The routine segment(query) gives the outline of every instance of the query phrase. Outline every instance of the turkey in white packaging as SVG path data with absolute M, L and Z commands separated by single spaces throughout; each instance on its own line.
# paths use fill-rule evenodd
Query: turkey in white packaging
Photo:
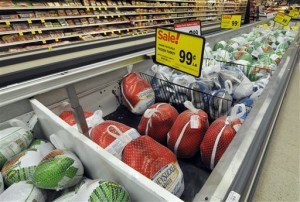
M 151 81 L 151 85 L 155 93 L 156 99 L 159 100 L 167 101 L 170 98 L 171 94 L 167 89 L 168 87 L 168 83 L 170 76 L 171 78 L 172 73 L 171 69 L 163 66 L 153 65 L 151 69 L 154 74 L 154 75 Z
M 157 141 L 162 144 L 166 144 L 167 142 L 167 134 L 171 128 L 175 121 L 178 115 L 177 111 L 174 107 L 169 104 L 165 103 L 157 103 L 153 105 L 148 109 L 147 109 L 142 117 L 140 122 L 138 126 L 138 130 L 140 134 L 144 134 L 149 136 L 156 140 Z
M 237 68 L 229 66 L 224 66 L 222 70 L 220 71 L 219 76 L 219 80 L 222 86 L 225 86 L 225 82 L 226 80 L 230 80 L 232 84 L 232 94 L 233 98 L 238 100 L 249 96 L 252 94 L 253 85 L 251 81 L 247 78 L 241 70 Z
M 137 130 L 126 125 L 115 121 L 107 120 L 106 120 L 92 128 L 90 135 L 91 140 L 92 140 L 100 146 L 116 157 L 120 159 L 121 159 L 122 152 L 124 148 L 128 143 L 134 139 L 138 138 L 140 135 Z
M 45 193 L 40 189 L 36 187 L 31 183 L 29 182 L 22 181 L 17 183 L 16 183 L 6 189 L 0 196 L 0 201 L 4 201 L 23 202 L 29 201 L 40 202 L 45 202 L 46 200 Z
M 207 129 L 209 125 L 208 118 L 206 112 L 200 109 L 196 109 L 190 101 L 185 101 L 184 104 L 187 109 L 178 116 L 176 120 L 168 134 L 168 147 L 174 152 L 177 157 L 184 158 L 190 158 L 194 156 L 199 150 L 199 146 Z
M 233 110 L 239 110 L 239 107 L 241 107 L 240 113 L 233 112 L 234 115 L 230 116 L 224 116 L 220 117 L 213 122 L 210 126 L 206 132 L 202 142 L 200 146 L 201 155 L 203 163 L 205 164 L 207 168 L 213 169 L 220 159 L 224 153 L 242 124 L 240 118 L 242 116 L 245 114 L 245 105 L 236 105 L 236 109 Z
M 11 160 L 11 158 L 25 149 L 29 146 L 33 139 L 33 135 L 30 130 L 26 129 L 22 127 L 9 127 L 0 131 L 0 168 L 3 168 L 2 167 L 6 161 Z
M 155 101 L 155 95 L 153 90 L 150 84 L 139 75 L 135 72 L 132 72 L 128 74 L 122 79 L 121 86 L 121 90 L 122 96 L 124 103 L 132 113 L 140 115 L 144 113 Z
M 10 186 L 14 183 L 21 181 L 32 181 L 33 174 L 37 166 L 44 157 L 50 152 L 55 149 L 53 145 L 49 142 L 48 142 L 41 140 L 34 140 L 32 144 L 29 149 L 25 150 L 22 152 L 13 157 L 11 160 L 6 162 L 1 171 L 3 175 L 4 179 L 6 185 Z
M 222 88 L 218 90 L 216 90 L 212 92 L 212 96 L 210 97 L 209 106 L 209 113 L 210 117 L 214 120 L 221 116 L 227 115 L 228 111 L 230 110 L 233 103 L 232 92 L 232 84 L 230 80 L 226 80 L 228 81 L 225 81 L 225 88 Z

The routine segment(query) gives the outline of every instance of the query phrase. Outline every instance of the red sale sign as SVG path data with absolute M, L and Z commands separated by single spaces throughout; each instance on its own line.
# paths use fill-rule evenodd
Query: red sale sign
M 200 36 L 201 34 L 201 22 L 199 21 L 186 21 L 188 22 L 176 23 L 174 25 L 174 29 L 177 31 L 179 31 L 191 34 Z

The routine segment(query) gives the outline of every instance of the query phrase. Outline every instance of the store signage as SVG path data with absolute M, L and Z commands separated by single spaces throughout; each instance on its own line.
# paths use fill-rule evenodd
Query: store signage
M 287 15 L 283 14 L 285 13 L 278 12 L 274 19 L 274 21 L 284 26 L 287 26 L 289 23 L 291 19 L 291 17 Z
M 241 26 L 242 16 L 240 15 L 222 15 L 221 22 L 221 28 L 226 29 L 232 29 L 239 28 Z
M 177 31 L 179 31 L 195 35 L 201 36 L 201 23 L 198 19 L 198 21 L 190 21 L 179 23 L 175 23 L 174 25 L 174 29 Z
M 204 37 L 199 36 L 177 31 L 167 29 L 163 28 L 156 28 L 155 58 L 155 62 L 175 69 L 191 75 L 196 77 L 200 77 L 202 64 L 205 41 Z
M 274 12 L 270 13 L 267 13 L 266 17 L 267 15 L 267 19 L 269 19 L 274 18 L 277 14 L 279 12 Z
M 294 18 L 297 18 L 299 15 L 299 10 L 298 9 L 294 9 L 290 11 L 288 15 Z

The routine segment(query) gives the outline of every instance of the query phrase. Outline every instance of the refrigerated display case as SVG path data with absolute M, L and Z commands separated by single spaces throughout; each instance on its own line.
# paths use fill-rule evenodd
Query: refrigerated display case
M 114 157 L 77 130 L 71 127 L 61 120 L 57 115 L 61 112 L 59 108 L 60 104 L 65 101 L 73 102 L 73 108 L 76 109 L 81 107 L 85 110 L 94 111 L 101 109 L 105 118 L 121 121 L 134 127 L 138 118 L 126 112 L 120 101 L 121 99 L 119 82 L 127 72 L 127 68 L 132 68 L 136 71 L 146 73 L 153 64 L 152 57 L 154 53 L 153 48 L 144 50 L 136 48 L 137 43 L 147 42 L 153 45 L 153 40 L 144 39 L 127 43 L 128 53 L 121 55 L 120 53 L 102 58 L 102 61 L 97 61 L 93 64 L 86 64 L 79 59 L 74 62 L 79 66 L 72 66 L 67 54 L 61 58 L 57 55 L 57 60 L 51 62 L 47 57 L 36 60 L 43 64 L 36 63 L 28 70 L 24 70 L 29 78 L 35 78 L 22 82 L 17 79 L 20 83 L 10 81 L 13 76 L 23 74 L 20 70 L 30 66 L 21 60 L 15 66 L 19 74 L 3 74 L 2 76 L 9 85 L 4 82 L 0 91 L 0 104 L 1 110 L 0 123 L 15 117 L 26 114 L 36 115 L 41 129 L 48 140 L 51 134 L 56 134 L 56 138 L 67 148 L 76 153 L 82 160 L 88 176 L 94 178 L 104 178 L 113 180 L 124 186 L 129 192 L 133 201 L 239 201 L 245 201 L 251 198 L 257 177 L 270 137 L 283 98 L 299 54 L 299 33 L 285 54 L 263 93 L 256 102 L 247 118 L 217 165 L 212 171 L 205 169 L 197 155 L 192 161 L 178 160 L 185 175 L 185 191 L 181 198 L 175 196 Z M 228 40 L 233 37 L 249 32 L 253 27 L 265 21 L 245 26 L 238 29 L 215 34 L 206 37 L 207 43 L 214 44 L 221 40 Z M 59 65 L 68 67 L 58 73 L 44 72 L 47 76 L 36 77 L 41 69 L 47 67 L 55 67 Z M 116 53 L 121 44 L 106 47 Z M 86 51 L 87 56 L 97 53 L 98 48 Z M 15 67 L 11 64 L 7 68 Z M 30 75 L 31 71 L 34 75 Z

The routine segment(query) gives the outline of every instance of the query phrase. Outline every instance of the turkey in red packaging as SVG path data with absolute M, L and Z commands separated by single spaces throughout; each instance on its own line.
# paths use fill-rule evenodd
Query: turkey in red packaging
M 137 72 L 131 72 L 124 77 L 121 84 L 121 90 L 125 106 L 127 106 L 130 111 L 135 114 L 143 114 L 155 101 L 155 95 L 153 90 L 150 84 L 136 73 Z
M 138 138 L 140 135 L 137 131 L 137 130 L 126 125 L 115 121 L 108 120 L 102 122 L 94 127 L 92 129 L 90 133 L 90 137 L 93 141 L 113 155 L 118 158 L 121 159 L 122 152 L 124 148 L 128 143 L 134 139 Z
M 122 161 L 159 185 L 169 191 L 180 198 L 184 190 L 184 183 L 183 174 L 180 167 L 178 163 L 175 155 L 166 147 L 157 142 L 149 136 L 143 135 L 134 140 L 127 144 L 123 151 L 122 157 Z
M 147 109 L 142 117 L 140 122 L 138 126 L 138 130 L 140 134 L 144 134 L 149 136 L 160 143 L 165 144 L 167 141 L 167 134 L 173 125 L 178 115 L 177 111 L 174 107 L 169 104 L 165 103 L 158 103 L 153 105 L 148 109 Z
M 199 146 L 209 125 L 208 116 L 205 111 L 200 109 L 196 109 L 190 101 L 185 101 L 184 104 L 187 109 L 178 116 L 176 120 L 168 134 L 167 141 L 168 147 L 174 152 L 177 157 L 186 158 L 190 158 L 194 156 L 199 150 Z
M 237 104 L 232 110 L 231 114 L 235 114 L 231 116 L 224 116 L 220 117 L 213 122 L 208 129 L 200 146 L 201 155 L 203 162 L 208 168 L 213 169 L 220 159 L 224 153 L 231 142 L 242 123 L 240 119 L 245 113 L 246 111 L 245 105 L 241 104 Z

